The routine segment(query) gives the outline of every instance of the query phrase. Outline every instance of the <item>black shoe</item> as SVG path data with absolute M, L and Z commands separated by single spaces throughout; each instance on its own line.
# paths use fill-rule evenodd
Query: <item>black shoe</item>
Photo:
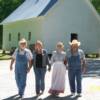
M 40 97 L 40 93 L 36 93 L 37 98 L 39 95 Z

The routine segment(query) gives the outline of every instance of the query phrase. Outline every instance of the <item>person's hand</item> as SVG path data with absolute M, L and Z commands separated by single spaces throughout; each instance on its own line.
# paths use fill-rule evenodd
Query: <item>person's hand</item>
M 68 64 L 67 63 L 66 59 L 65 61 L 64 59 L 64 65 Z
M 49 67 L 48 69 L 49 73 L 51 71 L 51 67 Z
M 14 70 L 13 69 L 12 65 L 11 67 L 10 65 L 10 71 Z
M 82 71 L 83 74 L 86 74 L 86 69 L 85 67 Z
M 66 64 L 66 70 L 68 70 L 68 66 Z
M 31 68 L 29 66 L 27 69 L 27 73 L 29 73 Z

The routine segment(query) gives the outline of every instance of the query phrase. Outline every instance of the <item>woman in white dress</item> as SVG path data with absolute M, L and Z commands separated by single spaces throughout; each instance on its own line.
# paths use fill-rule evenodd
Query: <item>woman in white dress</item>
M 52 69 L 53 67 L 52 78 L 51 87 L 49 91 L 50 94 L 54 95 L 58 95 L 60 93 L 64 93 L 65 85 L 65 80 L 66 68 L 65 64 L 66 66 L 66 53 L 64 51 L 64 46 L 62 42 L 58 42 L 56 47 L 56 51 L 53 51 L 53 53 L 51 59 Z

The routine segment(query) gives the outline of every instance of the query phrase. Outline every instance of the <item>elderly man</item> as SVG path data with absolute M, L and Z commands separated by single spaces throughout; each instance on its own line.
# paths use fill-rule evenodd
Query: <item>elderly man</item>
M 32 55 L 29 49 L 25 48 L 27 47 L 27 42 L 24 38 L 20 40 L 19 43 L 19 48 L 17 48 L 12 56 L 12 58 L 10 66 L 10 70 L 14 69 L 13 68 L 12 66 L 15 60 L 15 76 L 16 82 L 18 89 L 18 93 L 21 99 L 24 94 L 24 92 L 26 84 L 27 72 L 29 72 L 30 69 L 32 65 L 31 63 L 32 57 Z
M 68 72 L 69 80 L 70 88 L 72 95 L 75 95 L 76 90 L 77 91 L 77 95 L 80 96 L 81 96 L 82 89 L 81 86 L 82 88 L 81 81 L 81 77 L 82 73 L 85 73 L 86 69 L 86 65 L 85 56 L 83 50 L 79 49 L 80 43 L 79 41 L 75 39 L 74 41 L 73 39 L 73 41 L 68 44 L 70 44 L 70 48 L 67 53 L 67 57 L 68 67 Z

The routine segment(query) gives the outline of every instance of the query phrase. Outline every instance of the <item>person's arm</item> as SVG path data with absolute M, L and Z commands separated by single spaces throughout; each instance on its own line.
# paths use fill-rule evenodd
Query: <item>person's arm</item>
M 65 52 L 64 59 L 64 63 L 66 66 L 67 62 L 67 56 Z
M 13 64 L 15 60 L 13 57 L 11 60 L 10 67 L 10 71 L 14 70 L 13 69 Z
M 86 73 L 86 60 L 84 52 L 82 50 L 81 56 L 82 56 L 81 60 L 82 68 L 82 72 L 83 74 Z
M 32 63 L 33 59 L 34 58 L 30 57 L 29 62 L 29 66 L 30 70 L 32 67 L 33 61 Z
M 46 65 L 48 65 L 48 71 L 52 70 L 51 69 L 51 66 L 49 60 L 48 54 L 46 50 L 43 50 L 44 55 L 45 53 L 46 61 Z
M 27 72 L 29 72 L 30 71 L 32 67 L 32 63 L 33 55 L 31 51 L 29 49 L 27 53 L 28 61 L 28 68 Z
M 32 68 L 34 56 L 33 58 L 33 51 L 32 53 L 29 49 L 27 55 L 28 59 L 28 71 L 26 72 L 30 72 L 31 68 Z
M 66 70 L 68 70 L 68 61 L 69 51 L 70 53 L 69 48 L 66 53 L 65 62 L 66 66 Z
M 49 60 L 48 54 L 46 54 L 46 60 L 48 67 L 48 71 L 50 71 L 51 70 L 51 66 Z
M 54 57 L 55 59 L 55 50 L 52 54 L 51 59 L 51 65 L 55 62 Z
M 67 56 L 65 56 L 64 63 L 66 67 L 67 70 L 68 68 Z
M 82 59 L 82 73 L 85 74 L 86 72 L 86 60 Z
M 27 72 L 31 72 L 30 71 L 32 67 L 32 60 L 30 58 L 29 63 L 29 64 Z
M 64 62 L 65 66 L 67 64 L 67 60 L 65 58 Z
M 14 52 L 12 56 L 12 58 L 10 64 L 10 71 L 14 70 L 13 69 L 13 64 L 16 58 L 17 53 L 18 49 L 18 47 Z

